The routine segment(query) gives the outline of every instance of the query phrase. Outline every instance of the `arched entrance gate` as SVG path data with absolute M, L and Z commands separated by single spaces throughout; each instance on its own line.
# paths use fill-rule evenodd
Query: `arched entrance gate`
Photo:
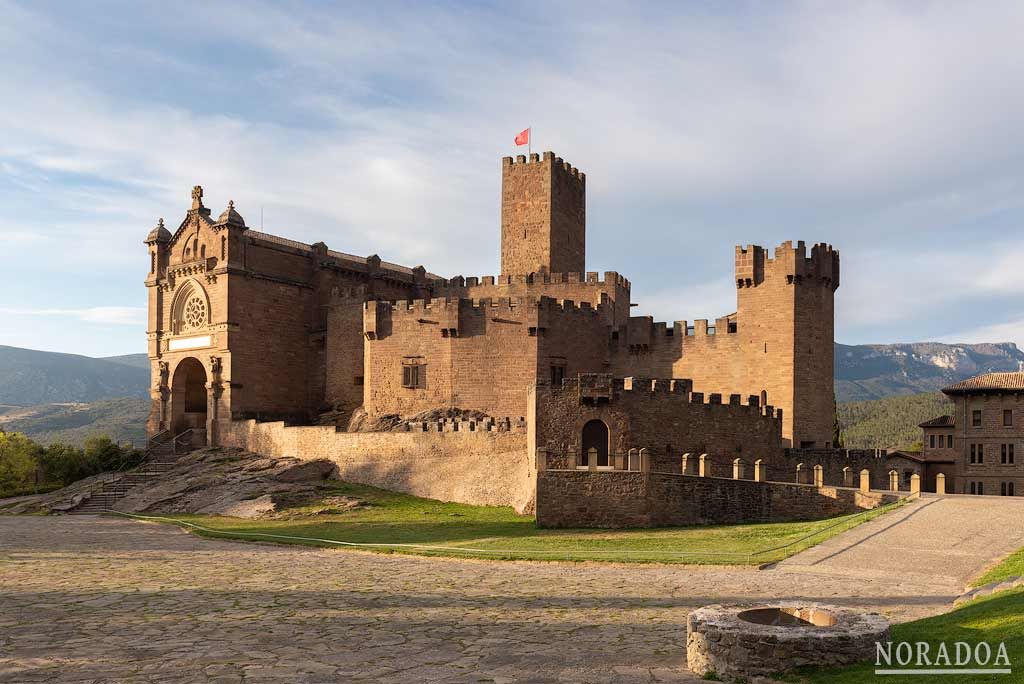
M 609 431 L 607 426 L 603 421 L 595 419 L 587 422 L 583 427 L 581 439 L 583 465 L 589 467 L 606 467 L 610 466 L 609 457 Z
M 177 434 L 190 428 L 205 430 L 207 425 L 207 373 L 202 363 L 193 357 L 189 357 L 182 360 L 175 369 L 171 383 L 171 432 Z

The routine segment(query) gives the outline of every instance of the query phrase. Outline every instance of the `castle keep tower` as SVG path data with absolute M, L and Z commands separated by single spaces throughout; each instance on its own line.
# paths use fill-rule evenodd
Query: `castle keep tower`
M 766 390 L 768 403 L 784 408 L 783 435 L 790 439 L 793 447 L 832 447 L 834 399 L 834 293 L 840 283 L 840 254 L 827 244 L 812 245 L 809 257 L 804 241 L 787 242 L 776 248 L 772 257 L 760 246 L 736 247 L 737 316 L 744 360 L 751 376 L 758 379 Z
M 564 273 L 585 272 L 585 175 L 549 151 L 539 155 L 505 157 L 502 161 L 501 252 L 501 274 L 527 274 L 537 272 Z

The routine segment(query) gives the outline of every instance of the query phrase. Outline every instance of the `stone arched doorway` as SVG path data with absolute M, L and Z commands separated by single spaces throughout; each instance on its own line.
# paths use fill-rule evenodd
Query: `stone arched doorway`
M 177 434 L 190 428 L 206 429 L 207 419 L 207 373 L 202 363 L 193 357 L 184 358 L 177 366 L 171 382 L 172 432 Z
M 583 427 L 581 438 L 583 463 L 589 467 L 606 467 L 610 466 L 609 457 L 609 431 L 607 426 L 603 421 L 595 419 L 587 422 Z

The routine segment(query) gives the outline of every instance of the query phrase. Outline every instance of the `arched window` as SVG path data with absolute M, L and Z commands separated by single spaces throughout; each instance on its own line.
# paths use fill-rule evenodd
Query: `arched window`
M 584 425 L 581 438 L 582 450 L 587 466 L 609 467 L 609 431 L 607 426 L 603 421 L 595 419 L 589 421 Z
M 1007 483 L 1007 495 L 1010 496 L 1015 496 L 1015 482 L 1011 481 Z
M 211 319 L 209 300 L 204 289 L 193 278 L 178 286 L 171 309 L 171 334 L 179 334 L 203 330 L 208 326 Z
M 200 258 L 205 259 L 206 257 L 206 248 L 205 244 L 201 246 L 200 251 Z
M 151 252 L 151 273 L 155 273 L 155 272 L 156 255 L 154 251 L 152 254 Z

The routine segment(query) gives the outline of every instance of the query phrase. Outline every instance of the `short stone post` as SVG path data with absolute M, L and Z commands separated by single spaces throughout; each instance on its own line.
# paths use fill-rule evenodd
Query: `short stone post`
M 694 457 L 689 453 L 683 453 L 681 461 L 681 471 L 683 475 L 691 475 L 696 465 Z
M 895 469 L 889 471 L 889 491 L 895 492 L 899 490 L 899 473 Z
M 705 453 L 700 455 L 699 460 L 699 477 L 711 477 L 712 465 L 711 460 L 709 455 Z
M 799 484 L 804 482 L 804 477 L 805 467 L 803 463 L 798 463 L 796 466 L 796 471 L 795 482 Z
M 944 473 L 938 473 L 936 476 L 936 494 L 946 494 L 945 479 L 946 479 Z
M 911 494 L 920 494 L 921 490 L 920 475 L 915 472 L 911 477 L 910 490 Z
M 587 465 L 590 470 L 596 469 L 597 465 L 597 461 L 598 453 L 596 447 L 592 447 L 587 450 Z
M 820 464 L 816 464 L 813 468 L 813 482 L 814 486 L 819 488 L 823 486 L 823 468 Z
M 542 447 L 538 447 L 536 453 L 536 470 L 540 472 L 548 470 L 548 451 Z
M 758 459 L 753 463 L 754 471 L 754 481 L 761 482 L 766 481 L 765 466 L 762 459 Z
M 867 469 L 862 469 L 860 473 L 860 479 L 859 488 L 861 492 L 866 493 L 870 492 L 870 471 Z
M 745 464 L 741 458 L 736 458 L 733 462 L 733 479 L 745 479 L 745 474 L 744 472 L 745 468 Z
M 641 448 L 638 453 L 640 464 L 640 468 L 641 472 L 650 472 L 651 468 L 650 459 L 649 455 L 650 455 L 649 449 L 645 448 Z

